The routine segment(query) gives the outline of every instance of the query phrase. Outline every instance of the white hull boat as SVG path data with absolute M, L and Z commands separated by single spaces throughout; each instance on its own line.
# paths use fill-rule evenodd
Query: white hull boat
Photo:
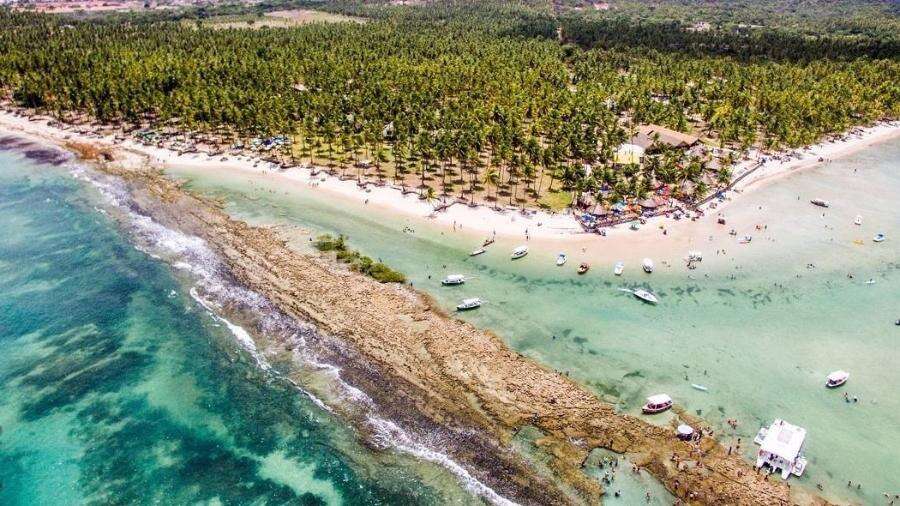
M 830 202 L 826 200 L 822 199 L 812 199 L 810 202 L 814 205 L 826 208 L 830 207 Z
M 463 299 L 456 307 L 457 311 L 463 311 L 475 309 L 481 306 L 484 301 L 477 297 L 473 298 Z
M 853 223 L 858 226 L 862 224 L 862 219 L 861 215 L 857 215 Z
M 647 398 L 647 403 L 642 408 L 642 412 L 645 414 L 656 414 L 667 410 L 671 408 L 673 404 L 673 400 L 667 394 L 657 394 L 659 395 L 654 395 Z
M 564 253 L 559 253 L 556 260 L 556 265 L 558 266 L 562 266 L 566 263 L 567 259 L 567 255 Z
M 886 238 L 886 236 L 882 233 L 878 233 L 873 237 L 873 241 L 877 243 L 883 242 Z
M 451 286 L 464 284 L 466 280 L 465 276 L 460 274 L 451 274 L 446 277 L 441 281 L 442 285 L 447 286 Z
M 614 269 L 614 273 L 616 276 L 620 276 L 623 274 L 624 268 L 624 263 L 620 261 L 615 264 Z
M 657 304 L 658 300 L 656 296 L 651 292 L 641 289 L 637 289 L 632 292 L 636 297 L 648 303 L 653 304 Z
M 470 256 L 477 256 L 482 254 L 486 252 L 486 249 L 484 248 L 479 248 L 470 253 Z
M 511 259 L 514 260 L 524 257 L 528 254 L 528 247 L 523 245 L 518 247 L 514 249 L 511 255 Z
M 849 374 L 845 371 L 839 370 L 831 373 L 827 376 L 826 381 L 826 387 L 831 388 L 835 388 L 840 386 L 846 383 L 849 378 Z
M 645 272 L 649 274 L 653 272 L 654 268 L 654 264 L 652 260 L 649 258 L 645 258 L 642 262 L 642 267 Z

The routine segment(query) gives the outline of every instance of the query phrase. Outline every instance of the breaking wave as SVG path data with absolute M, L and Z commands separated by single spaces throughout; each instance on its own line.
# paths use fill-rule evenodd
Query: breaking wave
M 323 410 L 334 414 L 334 409 L 294 380 L 273 368 L 248 330 L 222 316 L 226 308 L 252 314 L 259 332 L 265 337 L 276 336 L 294 345 L 293 355 L 305 366 L 330 379 L 338 393 L 336 401 L 348 401 L 363 412 L 363 419 L 372 433 L 371 442 L 382 448 L 389 448 L 441 466 L 457 477 L 465 490 L 493 504 L 505 506 L 515 504 L 480 481 L 461 465 L 446 454 L 420 441 L 393 422 L 379 416 L 370 397 L 341 378 L 341 367 L 320 361 L 307 345 L 311 339 L 320 338 L 314 326 L 297 321 L 284 315 L 263 296 L 232 281 L 229 273 L 214 251 L 200 238 L 166 227 L 140 211 L 122 180 L 98 173 L 78 165 L 70 170 L 73 177 L 91 184 L 124 216 L 122 223 L 137 249 L 152 257 L 166 262 L 176 269 L 189 274 L 192 284 L 188 294 L 216 321 L 224 324 L 235 338 L 236 342 L 254 359 L 262 371 L 290 384 Z M 103 209 L 97 209 L 99 213 L 107 214 Z

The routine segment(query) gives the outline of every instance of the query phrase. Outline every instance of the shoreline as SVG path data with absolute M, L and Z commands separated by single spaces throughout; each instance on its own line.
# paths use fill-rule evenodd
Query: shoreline
M 121 141 L 112 136 L 81 134 L 51 126 L 52 119 L 40 117 L 34 119 L 18 115 L 6 105 L 0 108 L 0 128 L 56 142 L 62 139 L 122 148 L 148 158 L 148 162 L 163 167 L 188 167 L 206 170 L 224 169 L 261 177 L 291 185 L 305 187 L 338 199 L 365 204 L 389 213 L 427 221 L 434 226 L 463 231 L 484 237 L 533 239 L 580 243 L 597 234 L 585 231 L 570 208 L 563 213 L 552 213 L 541 210 L 499 209 L 483 204 L 471 206 L 457 202 L 432 204 L 422 199 L 413 191 L 404 191 L 391 185 L 379 186 L 372 183 L 358 184 L 355 178 L 344 179 L 324 173 L 321 169 L 303 165 L 286 169 L 255 156 L 212 156 L 203 153 L 181 154 L 170 149 L 145 145 L 131 138 Z M 872 127 L 858 127 L 812 146 L 770 154 L 751 149 L 748 158 L 735 167 L 732 182 L 721 199 L 710 195 L 695 209 L 704 215 L 717 214 L 741 197 L 782 177 L 859 151 L 873 144 L 900 137 L 900 121 L 880 122 Z M 679 221 L 665 216 L 655 216 L 645 219 L 644 228 L 674 226 Z M 604 228 L 606 235 L 617 235 L 627 228 L 624 223 Z
M 223 257 L 238 282 L 265 295 L 279 309 L 298 321 L 308 321 L 338 339 L 348 342 L 367 360 L 361 368 L 373 367 L 379 371 L 380 394 L 400 402 L 392 409 L 417 408 L 436 425 L 445 425 L 448 420 L 465 420 L 464 424 L 503 445 L 516 430 L 531 424 L 546 434 L 545 443 L 553 455 L 557 477 L 579 489 L 589 503 L 599 501 L 599 484 L 585 478 L 578 467 L 591 448 L 607 448 L 628 455 L 680 497 L 694 503 L 771 504 L 788 502 L 790 492 L 784 483 L 763 481 L 740 456 L 726 455 L 722 445 L 707 437 L 701 443 L 706 471 L 697 466 L 692 446 L 675 440 L 670 429 L 651 425 L 636 417 L 619 414 L 577 384 L 508 349 L 498 337 L 446 316 L 432 307 L 426 296 L 407 288 L 383 285 L 289 249 L 276 233 L 231 219 L 212 203 L 186 191 L 156 170 L 145 170 L 141 157 L 126 152 L 118 164 L 100 163 L 100 171 L 124 179 L 143 197 L 144 209 L 165 225 L 199 235 Z M 694 465 L 674 470 L 670 454 Z M 474 453 L 474 445 L 464 460 L 470 463 L 485 458 Z M 684 421 L 700 426 L 700 422 L 682 413 Z M 697 494 L 692 500 L 685 496 L 688 490 Z M 65 146 L 65 138 L 51 143 Z

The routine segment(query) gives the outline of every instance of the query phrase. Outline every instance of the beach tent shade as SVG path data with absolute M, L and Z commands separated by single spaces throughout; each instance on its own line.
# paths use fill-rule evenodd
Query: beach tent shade
M 654 209 L 658 207 L 659 203 L 655 200 L 651 198 L 646 198 L 648 199 L 645 199 L 639 203 L 641 207 L 648 209 Z
M 618 164 L 639 164 L 645 152 L 643 147 L 633 144 L 627 144 L 627 143 L 619 146 L 614 154 L 614 162 Z
M 676 431 L 679 437 L 686 438 L 690 437 L 694 433 L 694 429 L 690 426 L 685 424 L 682 424 L 677 427 Z

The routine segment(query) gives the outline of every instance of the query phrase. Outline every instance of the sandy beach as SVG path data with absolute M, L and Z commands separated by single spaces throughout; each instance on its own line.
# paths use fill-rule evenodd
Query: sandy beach
M 456 203 L 435 212 L 443 203 L 438 199 L 428 202 L 409 190 L 405 193 L 391 186 L 359 185 L 355 179 L 342 180 L 315 168 L 303 166 L 285 169 L 261 159 L 248 156 L 212 157 L 203 153 L 183 154 L 167 149 L 144 145 L 132 139 L 121 141 L 111 136 L 80 134 L 51 126 L 49 118 L 33 119 L 5 110 L 0 112 L 0 129 L 56 142 L 90 142 L 124 149 L 163 169 L 167 167 L 189 167 L 207 170 L 230 170 L 267 178 L 291 186 L 312 188 L 334 198 L 364 203 L 384 211 L 427 220 L 437 227 L 466 232 L 475 236 L 531 240 L 583 246 L 599 239 L 593 234 L 585 233 L 572 212 L 554 213 L 539 210 L 497 209 L 482 205 L 470 206 Z M 857 128 L 835 140 L 829 140 L 806 148 L 772 154 L 751 150 L 747 158 L 734 168 L 734 186 L 720 199 L 716 199 L 699 207 L 708 216 L 724 212 L 730 203 L 782 176 L 851 154 L 876 143 L 900 136 L 900 122 L 885 122 L 871 127 Z M 617 237 L 626 236 L 641 243 L 660 234 L 650 231 L 668 227 L 670 233 L 680 232 L 687 220 L 680 222 L 659 216 L 648 219 L 642 230 L 635 233 L 623 225 L 607 228 L 607 235 Z M 714 225 L 707 219 L 699 219 L 693 230 Z M 710 232 L 709 228 L 697 232 Z
M 285 192 L 314 191 L 349 208 L 371 209 L 372 214 L 408 218 L 445 233 L 454 233 L 477 248 L 484 239 L 495 238 L 499 248 L 510 249 L 519 244 L 527 244 L 539 252 L 568 251 L 572 261 L 609 266 L 620 260 L 635 269 L 644 256 L 652 256 L 660 269 L 683 265 L 689 251 L 724 252 L 736 247 L 741 237 L 761 234 L 766 223 L 779 219 L 763 208 L 753 213 L 730 214 L 729 209 L 732 204 L 782 177 L 852 154 L 873 144 L 900 136 L 900 122 L 883 123 L 867 128 L 857 128 L 846 134 L 810 147 L 776 154 L 764 154 L 754 150 L 734 169 L 734 188 L 700 207 L 704 214 L 678 220 L 662 216 L 649 218 L 637 231 L 624 224 L 606 228 L 606 237 L 584 231 L 572 213 L 550 213 L 542 211 L 496 210 L 486 206 L 451 205 L 436 213 L 439 201 L 427 202 L 413 192 L 402 193 L 399 189 L 387 186 L 359 185 L 355 179 L 343 180 L 311 167 L 284 168 L 259 158 L 244 156 L 210 156 L 204 153 L 184 154 L 131 140 L 93 134 L 82 134 L 52 126 L 49 118 L 30 118 L 7 110 L 0 112 L 0 130 L 59 144 L 70 142 L 89 143 L 116 149 L 132 167 L 150 164 L 164 170 L 174 168 L 236 174 L 284 188 Z M 727 219 L 724 226 L 718 222 L 720 217 Z

